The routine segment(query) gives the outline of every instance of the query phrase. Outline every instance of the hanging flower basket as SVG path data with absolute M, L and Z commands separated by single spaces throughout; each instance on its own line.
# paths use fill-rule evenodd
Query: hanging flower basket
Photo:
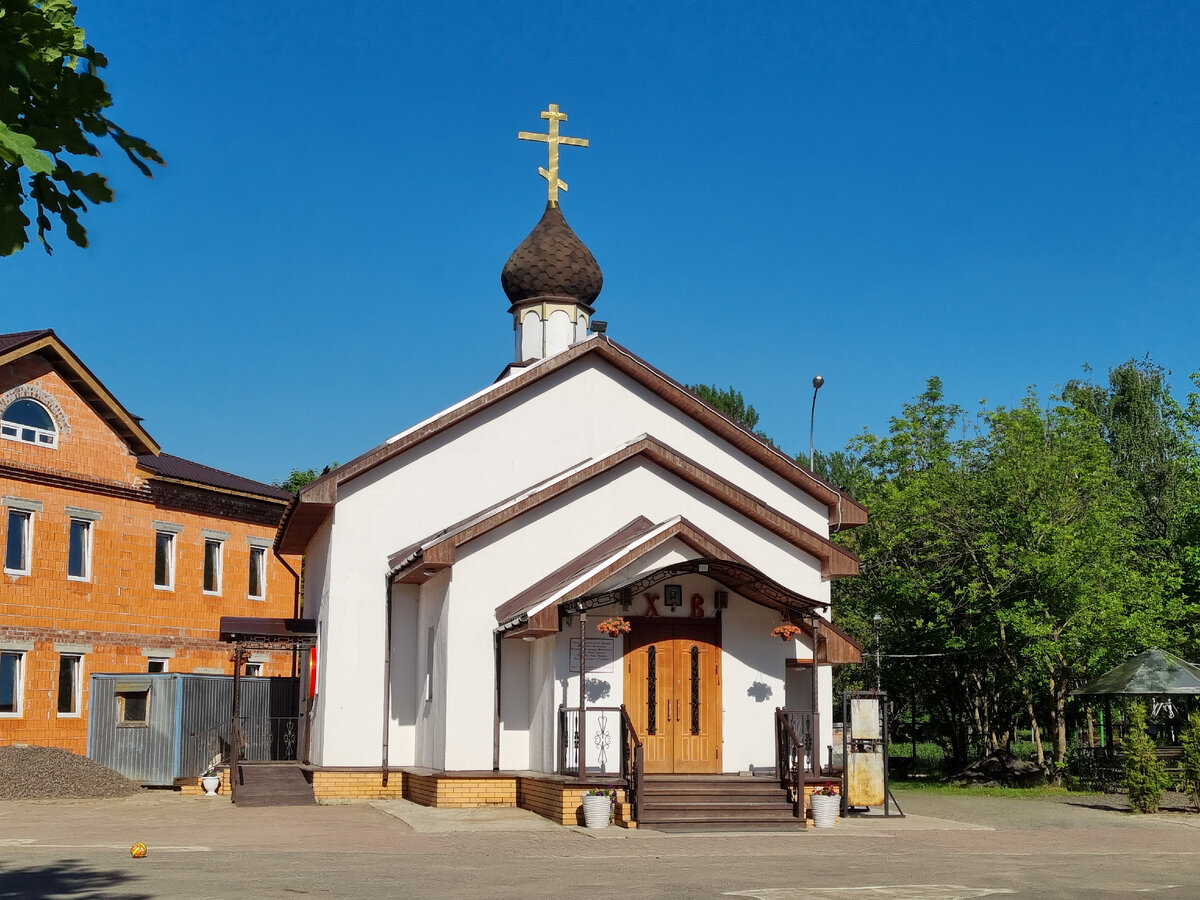
M 789 641 L 793 639 L 803 631 L 800 627 L 792 623 L 788 622 L 774 628 L 771 632 L 772 635 L 778 637 L 783 641 Z
M 602 633 L 615 637 L 620 635 L 629 633 L 631 629 L 631 625 L 629 621 L 621 617 L 611 617 L 601 622 L 597 625 L 597 629 Z

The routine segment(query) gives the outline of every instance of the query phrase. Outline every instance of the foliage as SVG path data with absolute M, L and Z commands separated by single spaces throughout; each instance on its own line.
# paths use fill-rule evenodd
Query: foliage
M 1147 721 L 1145 707 L 1140 703 L 1134 703 L 1129 727 L 1124 744 L 1122 785 L 1127 792 L 1131 807 L 1143 813 L 1153 813 L 1159 809 L 1163 793 L 1170 784 L 1163 764 L 1157 757 L 1153 741 L 1146 730 Z
M 731 386 L 723 390 L 713 385 L 696 384 L 688 386 L 688 390 L 748 430 L 754 431 L 759 419 L 759 415 L 753 406 L 746 403 L 742 393 Z
M 1190 795 L 1199 812 L 1200 810 L 1200 712 L 1194 712 L 1189 716 L 1187 725 L 1181 737 L 1182 755 L 1182 766 L 1181 787 L 1184 792 Z
M 320 473 L 312 469 L 293 469 L 289 475 L 281 481 L 274 482 L 275 487 L 280 487 L 294 494 L 298 494 L 301 489 L 338 466 L 337 461 L 326 466 Z
M 598 630 L 613 637 L 623 634 L 628 634 L 631 630 L 631 625 L 629 621 L 621 617 L 611 617 L 604 620 L 597 625 Z
M 617 789 L 612 785 L 607 787 L 599 787 L 593 788 L 587 791 L 583 796 L 602 796 L 607 798 L 614 803 L 618 800 L 618 794 Z
M 834 618 L 873 651 L 873 615 L 880 613 L 884 687 L 893 701 L 920 711 L 923 733 L 941 743 L 950 769 L 1011 744 L 1019 727 L 1031 732 L 1035 759 L 1061 774 L 1066 762 L 1071 691 L 1136 651 L 1152 646 L 1195 650 L 1200 609 L 1187 576 L 1190 559 L 1200 560 L 1200 509 L 1194 422 L 1200 422 L 1200 401 L 1175 405 L 1154 364 L 1130 362 L 1113 370 L 1109 387 L 1074 382 L 1062 395 L 1044 399 L 1032 392 L 1014 409 L 981 407 L 973 415 L 946 400 L 940 379 L 929 379 L 925 391 L 893 418 L 886 435 L 863 434 L 841 455 L 822 456 L 816 470 L 863 501 L 872 514 L 868 525 L 836 536 L 863 560 L 859 577 L 835 582 Z
M 104 114 L 113 103 L 104 81 L 95 73 L 107 65 L 106 57 L 85 41 L 84 29 L 75 24 L 76 8 L 67 0 L 7 0 L 0 8 L 0 67 L 7 90 L 0 94 L 0 257 L 20 251 L 29 241 L 28 228 L 35 223 L 37 237 L 50 253 L 51 215 L 60 218 L 69 239 L 82 248 L 88 246 L 87 232 L 78 218 L 88 205 L 110 202 L 114 193 L 101 173 L 76 170 L 74 157 L 100 157 L 100 150 L 92 139 L 110 137 L 144 176 L 152 176 L 147 162 L 165 164 L 158 152 L 143 140 L 128 133 Z M 34 222 L 26 214 L 27 206 L 33 205 Z
M 820 788 L 816 789 L 812 792 L 812 796 L 829 797 L 836 797 L 840 795 L 837 786 L 833 783 L 826 783 Z

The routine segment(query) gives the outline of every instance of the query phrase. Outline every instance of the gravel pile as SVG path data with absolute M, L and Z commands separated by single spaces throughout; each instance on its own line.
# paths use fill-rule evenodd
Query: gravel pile
M 123 797 L 141 791 L 140 786 L 114 771 L 94 761 L 59 748 L 14 745 L 0 747 L 0 800 L 88 798 L 104 798 Z

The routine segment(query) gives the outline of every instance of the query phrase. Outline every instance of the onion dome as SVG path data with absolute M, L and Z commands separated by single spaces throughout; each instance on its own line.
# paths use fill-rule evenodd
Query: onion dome
M 549 203 L 541 219 L 527 237 L 513 252 L 502 269 L 501 284 L 511 304 L 516 305 L 531 300 L 545 298 L 569 299 L 588 307 L 592 305 L 602 288 L 603 280 L 601 269 L 592 254 L 567 223 L 558 204 Z

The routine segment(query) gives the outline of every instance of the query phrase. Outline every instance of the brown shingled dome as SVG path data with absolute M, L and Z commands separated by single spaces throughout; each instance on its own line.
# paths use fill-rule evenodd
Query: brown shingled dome
M 512 304 L 540 297 L 570 298 L 590 307 L 602 289 L 603 279 L 601 269 L 592 254 L 566 222 L 559 206 L 548 204 L 542 218 L 527 237 L 513 252 L 502 269 L 501 278 L 502 287 Z

